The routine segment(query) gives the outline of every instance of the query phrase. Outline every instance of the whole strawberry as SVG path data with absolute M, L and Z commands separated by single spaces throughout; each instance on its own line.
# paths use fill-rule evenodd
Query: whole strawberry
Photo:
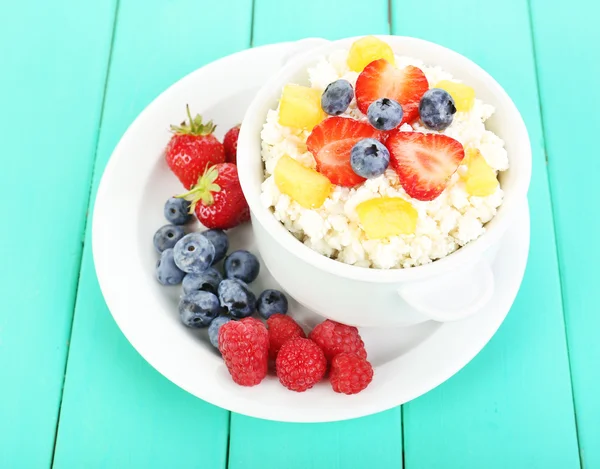
M 302 392 L 311 388 L 322 379 L 325 374 L 327 367 L 327 361 L 323 352 L 318 345 L 308 339 L 302 338 L 293 338 L 283 344 L 277 356 L 276 363 L 276 369 L 277 375 L 281 383 L 288 389 L 298 392 Z
M 267 324 L 268 328 L 270 345 L 269 354 L 271 358 L 275 359 L 279 351 L 284 343 L 293 338 L 305 338 L 306 336 L 301 327 L 289 316 L 282 314 L 274 314 L 267 319 Z
M 355 327 L 342 324 L 330 320 L 326 320 L 318 325 L 310 332 L 309 338 L 319 345 L 323 351 L 329 363 L 337 354 L 346 352 L 355 353 L 360 357 L 366 359 L 367 354 L 364 345 L 357 328 Z
M 242 191 L 239 181 L 236 164 L 228 163 L 221 163 L 206 169 L 190 191 L 180 196 L 192 202 L 190 210 L 195 212 L 198 219 L 204 226 L 210 229 L 230 229 L 250 219 L 249 208 Z
M 240 321 L 230 321 L 222 325 L 219 331 L 218 346 L 230 374 L 234 382 L 243 386 L 253 386 L 259 384 L 265 377 L 267 373 L 268 361 L 269 339 L 267 330 L 261 322 L 253 318 L 247 318 Z
M 169 167 L 188 190 L 197 183 L 198 179 L 208 167 L 225 161 L 225 154 L 224 147 L 213 134 L 216 127 L 211 121 L 203 124 L 201 115 L 192 118 L 189 107 L 186 107 L 189 123 L 184 122 L 179 126 L 170 126 L 173 134 L 166 148 L 166 161 Z
M 369 385 L 373 378 L 373 369 L 371 364 L 365 359 L 353 353 L 341 353 L 334 357 L 331 364 L 330 379 L 332 387 L 335 392 L 347 394 L 356 394 L 362 391 Z
M 237 125 L 229 130 L 225 135 L 223 141 L 226 162 L 237 164 L 237 148 L 238 138 L 240 130 L 240 125 Z

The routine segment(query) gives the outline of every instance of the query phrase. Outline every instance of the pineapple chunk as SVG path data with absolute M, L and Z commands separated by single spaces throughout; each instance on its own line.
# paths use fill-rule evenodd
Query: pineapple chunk
M 325 114 L 321 107 L 321 91 L 312 88 L 294 84 L 289 84 L 284 87 L 280 101 L 279 118 L 279 123 L 284 126 L 310 130 L 325 118 Z
M 382 197 L 368 200 L 359 204 L 356 208 L 361 224 L 368 238 L 373 239 L 379 239 L 402 234 L 415 234 L 418 216 L 417 210 L 408 202 L 401 198 L 395 197 Z
M 469 148 L 467 149 L 464 163 L 467 164 L 467 171 L 461 176 L 465 181 L 466 191 L 472 196 L 477 196 L 484 197 L 493 194 L 496 190 L 499 184 L 495 172 L 488 164 L 478 149 Z
M 390 64 L 395 64 L 394 54 L 390 46 L 383 41 L 372 36 L 366 36 L 354 42 L 350 49 L 347 61 L 349 68 L 353 71 L 358 72 L 362 72 L 365 67 L 370 63 L 379 59 L 386 59 Z
M 471 110 L 473 106 L 475 98 L 475 93 L 474 89 L 466 85 L 446 80 L 438 82 L 435 88 L 440 88 L 448 92 L 454 100 L 457 111 L 462 112 L 467 112 Z
M 328 197 L 332 189 L 332 185 L 328 178 L 316 171 L 303 165 L 287 155 L 283 155 L 277 163 L 274 172 L 275 184 L 281 192 L 297 202 L 303 207 L 311 209 L 320 207 Z

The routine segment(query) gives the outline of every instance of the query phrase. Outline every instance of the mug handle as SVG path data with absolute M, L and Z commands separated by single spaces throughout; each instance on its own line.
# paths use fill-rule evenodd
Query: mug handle
M 287 52 L 283 57 L 282 62 L 283 67 L 290 59 L 307 51 L 314 48 L 330 42 L 331 41 L 321 38 L 306 38 L 293 42 Z
M 494 292 L 494 276 L 488 261 L 482 258 L 473 266 L 466 266 L 432 279 L 407 284 L 400 287 L 397 292 L 404 301 L 415 310 L 433 320 L 441 322 L 449 322 L 466 318 L 478 312 L 488 303 Z

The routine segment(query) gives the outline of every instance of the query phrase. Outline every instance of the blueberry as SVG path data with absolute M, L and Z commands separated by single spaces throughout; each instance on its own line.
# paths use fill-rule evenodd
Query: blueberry
M 285 295 L 280 291 L 272 289 L 269 289 L 262 292 L 259 297 L 257 303 L 258 314 L 265 319 L 267 319 L 274 314 L 286 314 L 288 309 L 288 301 Z
M 255 312 L 256 306 L 256 298 L 245 283 L 237 279 L 225 279 L 220 284 L 218 288 L 218 293 L 221 305 L 227 309 L 230 315 L 236 318 L 243 318 L 251 315 Z
M 159 282 L 164 285 L 175 285 L 181 282 L 185 275 L 177 266 L 174 261 L 173 253 L 173 249 L 169 248 L 164 250 L 161 254 L 161 256 L 156 265 L 156 277 Z
M 379 141 L 371 138 L 367 138 L 356 143 L 351 150 L 351 155 L 350 159 L 352 168 L 356 174 L 365 178 L 372 178 L 377 177 L 383 174 L 389 165 L 390 157 L 388 149 Z
M 164 209 L 164 215 L 167 220 L 171 223 L 175 225 L 182 225 L 188 222 L 191 218 L 191 214 L 189 214 L 189 211 L 191 203 L 185 199 L 179 198 L 169 198 L 165 204 Z
M 221 326 L 232 320 L 225 316 L 219 316 L 213 320 L 210 325 L 208 329 L 208 333 L 210 342 L 214 347 L 218 349 L 218 337 Z
M 218 291 L 218 286 L 223 279 L 221 274 L 213 268 L 208 268 L 206 271 L 196 274 L 191 273 L 186 275 L 183 280 L 183 291 L 187 294 L 196 291 L 207 291 L 216 295 Z
M 196 291 L 191 293 L 184 295 L 179 302 L 179 311 L 181 320 L 185 326 L 196 328 L 200 328 L 209 326 L 213 319 L 217 317 L 221 311 L 219 300 L 215 294 L 203 291 Z
M 368 107 L 367 114 L 367 118 L 372 126 L 377 129 L 386 131 L 394 129 L 401 123 L 403 116 L 403 110 L 401 105 L 397 102 L 388 98 L 382 98 L 375 101 Z
M 165 225 L 157 230 L 154 236 L 153 241 L 155 247 L 158 252 L 162 252 L 166 249 L 173 248 L 178 241 L 186 235 L 183 228 L 179 226 L 171 225 Z
M 215 249 L 212 243 L 204 236 L 200 233 L 190 233 L 179 240 L 174 247 L 174 256 L 175 262 L 180 269 L 187 273 L 200 273 L 206 271 L 212 264 L 215 254 Z
M 419 106 L 420 118 L 424 125 L 433 130 L 442 131 L 448 127 L 452 123 L 454 114 L 456 113 L 455 103 L 452 97 L 447 91 L 436 88 L 428 90 L 422 97 Z
M 250 283 L 256 279 L 259 273 L 260 267 L 259 261 L 254 255 L 247 251 L 243 250 L 239 250 L 230 254 L 225 260 L 224 264 L 225 278 L 234 278 L 239 279 L 247 283 Z
M 324 112 L 330 115 L 338 116 L 345 112 L 352 100 L 354 94 L 352 85 L 347 80 L 339 79 L 329 84 L 326 88 L 321 97 L 321 106 Z
M 215 254 L 213 264 L 217 263 L 224 258 L 228 250 L 229 246 L 229 241 L 227 236 L 224 231 L 216 229 L 213 229 L 202 232 L 202 233 L 213 245 L 215 249 Z

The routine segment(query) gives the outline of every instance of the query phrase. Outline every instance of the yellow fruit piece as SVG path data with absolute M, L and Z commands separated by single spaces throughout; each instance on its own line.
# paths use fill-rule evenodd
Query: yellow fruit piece
M 401 198 L 387 197 L 382 197 L 368 200 L 357 205 L 356 210 L 362 226 L 365 231 L 368 238 L 373 239 L 378 239 L 403 234 L 411 234 L 415 233 L 417 224 L 418 214 L 417 210 L 408 202 Z
M 435 88 L 440 88 L 448 92 L 454 100 L 457 111 L 462 112 L 467 112 L 471 110 L 473 106 L 475 98 L 475 90 L 467 85 L 446 80 L 438 82 Z
M 311 209 L 320 207 L 328 197 L 332 189 L 332 185 L 328 178 L 316 171 L 303 165 L 287 155 L 283 155 L 278 161 L 274 171 L 274 175 L 275 183 L 280 191 L 288 196 L 297 202 L 303 207 Z
M 495 172 L 488 164 L 485 159 L 477 149 L 467 149 L 464 164 L 467 164 L 467 172 L 461 176 L 465 181 L 466 191 L 472 196 L 477 196 L 484 197 L 493 194 L 496 190 L 499 184 Z
M 362 72 L 365 67 L 370 63 L 379 59 L 386 59 L 390 64 L 395 64 L 395 60 L 393 51 L 389 45 L 383 41 L 372 36 L 366 36 L 354 42 L 350 49 L 347 61 L 349 68 L 353 71 L 358 72 Z
M 294 84 L 289 84 L 284 87 L 280 101 L 279 118 L 279 123 L 284 126 L 310 130 L 325 118 L 325 114 L 321 107 L 321 90 Z

